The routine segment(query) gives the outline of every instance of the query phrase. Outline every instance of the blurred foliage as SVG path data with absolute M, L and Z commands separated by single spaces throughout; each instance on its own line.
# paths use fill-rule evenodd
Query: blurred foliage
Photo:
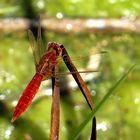
M 38 97 L 22 116 L 13 124 L 10 123 L 10 119 L 13 111 L 13 105 L 20 95 L 28 82 L 30 81 L 35 72 L 34 63 L 31 51 L 29 48 L 29 42 L 26 33 L 2 34 L 0 32 L 0 108 L 0 140 L 31 140 L 29 139 L 38 140 L 47 140 L 49 136 L 51 107 L 51 96 Z M 53 41 L 61 43 L 66 47 L 72 58 L 75 58 L 79 56 L 89 55 L 92 50 L 107 50 L 108 53 L 102 56 L 101 64 L 99 69 L 100 73 L 98 77 L 87 82 L 87 85 L 91 92 L 96 105 L 102 99 L 112 85 L 132 64 L 132 63 L 139 62 L 140 52 L 140 43 L 139 34 L 129 33 L 103 33 L 75 35 L 71 34 L 58 34 L 46 31 L 45 35 L 48 41 Z M 98 140 L 139 140 L 140 122 L 139 116 L 140 114 L 140 90 L 139 86 L 140 84 L 139 67 L 138 65 L 134 72 L 129 75 L 127 80 L 121 87 L 116 95 L 112 96 L 108 102 L 102 107 L 100 111 L 96 114 L 97 118 Z M 108 18 L 112 17 L 119 18 L 119 17 L 133 19 L 139 16 L 140 9 L 139 0 L 132 1 L 130 0 L 102 0 L 102 2 L 97 0 L 69 0 L 65 1 L 59 0 L 30 0 L 28 4 L 33 8 L 34 15 L 44 13 L 51 17 L 56 17 L 59 12 L 65 17 L 78 18 L 86 18 L 90 17 L 99 18 L 103 17 Z M 71 89 L 71 94 L 68 96 L 62 96 L 61 101 L 60 140 L 67 140 L 76 128 L 84 119 L 90 111 L 83 96 L 79 90 Z M 24 0 L 1 0 L 0 5 L 0 17 L 20 17 L 27 16 L 27 13 L 24 8 L 26 4 Z M 89 124 L 82 133 L 79 139 L 84 140 L 89 138 L 91 126 Z M 88 62 L 83 60 L 74 61 L 74 62 L 78 68 L 85 68 Z M 51 88 L 50 83 L 47 88 Z M 42 91 L 40 89 L 39 95 Z
M 35 11 L 39 13 L 42 12 L 47 13 L 48 16 L 56 16 L 56 14 L 60 12 L 61 13 L 65 16 L 63 17 L 97 17 L 95 18 L 102 17 L 121 17 L 134 18 L 135 16 L 139 16 L 140 8 L 139 4 L 139 0 L 136 0 L 132 2 L 131 0 L 102 0 L 102 4 L 100 1 L 96 0 L 87 0 L 86 2 L 83 0 L 68 0 L 66 1 L 58 0 L 14 0 L 1 0 L 0 7 L 0 14 L 4 16 L 16 16 L 14 17 L 20 16 L 24 16 L 26 12 L 25 10 L 31 3 L 31 5 Z M 26 2 L 27 3 L 25 9 L 23 9 L 23 8 Z M 11 10 L 12 8 L 12 12 Z M 85 11 L 86 9 L 86 13 Z

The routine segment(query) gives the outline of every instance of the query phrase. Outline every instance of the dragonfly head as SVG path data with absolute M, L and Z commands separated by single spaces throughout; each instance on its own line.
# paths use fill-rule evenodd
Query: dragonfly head
M 55 42 L 49 42 L 48 45 L 48 51 L 53 50 L 55 50 L 57 55 L 57 56 L 61 56 L 62 54 L 62 50 L 60 46 L 62 45 Z

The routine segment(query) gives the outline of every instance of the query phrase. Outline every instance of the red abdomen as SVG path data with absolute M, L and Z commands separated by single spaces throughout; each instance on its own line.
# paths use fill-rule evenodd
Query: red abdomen
M 29 105 L 33 99 L 38 90 L 42 80 L 43 76 L 41 74 L 37 73 L 36 73 L 32 79 L 23 92 L 19 100 L 17 105 L 16 105 L 15 109 L 11 122 L 14 122 L 26 109 Z

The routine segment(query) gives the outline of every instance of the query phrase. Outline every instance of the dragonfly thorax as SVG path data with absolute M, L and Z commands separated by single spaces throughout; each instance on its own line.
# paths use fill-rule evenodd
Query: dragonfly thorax
M 55 50 L 51 50 L 49 51 L 42 56 L 37 67 L 37 72 L 41 74 L 43 77 L 43 79 L 45 79 L 49 78 L 52 74 L 53 68 L 55 67 L 56 63 L 56 57 L 57 59 L 56 51 Z

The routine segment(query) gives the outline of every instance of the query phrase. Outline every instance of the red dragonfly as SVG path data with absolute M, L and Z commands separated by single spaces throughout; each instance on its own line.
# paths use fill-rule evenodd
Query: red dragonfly
M 23 92 L 22 95 L 19 100 L 17 105 L 16 105 L 15 109 L 11 122 L 14 122 L 27 108 L 33 99 L 38 90 L 40 86 L 41 82 L 42 81 L 51 77 L 53 72 L 53 70 L 55 67 L 57 58 L 62 55 L 62 50 L 60 46 L 61 45 L 53 42 L 49 42 L 51 43 L 48 43 L 48 49 L 46 53 L 42 56 L 39 62 L 40 63 L 36 63 L 36 67 L 37 71 L 36 73 Z
M 27 32 L 29 33 L 29 38 L 33 52 L 35 64 L 36 66 L 36 73 L 23 92 L 15 108 L 11 122 L 13 122 L 25 111 L 32 101 L 38 90 L 42 81 L 47 79 L 51 77 L 53 77 L 54 79 L 54 94 L 55 92 L 59 93 L 59 89 L 58 72 L 57 60 L 61 57 L 63 58 L 63 60 L 68 68 L 70 72 L 73 76 L 83 94 L 91 110 L 93 109 L 93 104 L 91 96 L 89 91 L 85 83 L 81 77 L 79 73 L 74 65 L 71 60 L 66 50 L 63 45 L 53 42 L 49 42 L 47 51 L 41 56 L 41 31 L 39 28 L 38 37 L 38 44 L 37 51 L 34 47 L 34 39 L 33 35 L 31 31 Z M 55 99 L 54 101 L 52 107 L 53 110 L 55 110 L 53 114 L 52 112 L 52 119 L 54 114 L 56 117 L 55 112 L 58 112 L 57 114 L 59 115 L 59 95 L 55 95 Z M 51 129 L 53 132 L 53 124 L 56 129 L 56 121 L 54 124 L 52 121 L 51 126 L 52 127 Z M 94 117 L 93 122 L 95 126 L 96 127 L 96 122 Z M 59 124 L 58 124 L 56 132 L 59 128 Z M 59 117 L 55 118 L 59 121 Z M 57 77 L 55 78 L 54 78 L 54 74 Z M 53 134 L 56 135 L 57 135 L 58 138 L 58 134 Z M 55 100 L 56 100 L 57 103 L 55 103 Z M 57 108 L 54 107 L 56 106 Z M 95 129 L 96 132 L 96 128 Z

